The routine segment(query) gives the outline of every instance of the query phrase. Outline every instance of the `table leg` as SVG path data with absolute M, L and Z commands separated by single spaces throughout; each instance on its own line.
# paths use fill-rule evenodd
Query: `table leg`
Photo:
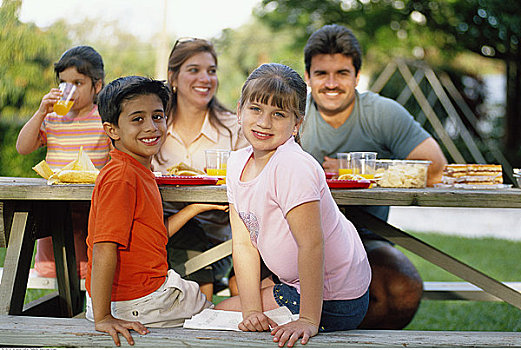
M 11 225 L 11 231 L 9 237 L 9 243 L 7 248 L 2 279 L 0 286 L 0 314 L 5 315 L 22 315 L 23 309 L 24 301 L 35 239 L 33 234 L 34 224 L 29 210 L 14 212 Z
M 465 280 L 481 288 L 486 292 L 520 309 L 521 309 L 521 293 L 458 260 L 415 237 L 407 233 L 402 231 L 366 212 L 357 208 L 349 208 L 346 212 L 346 217 L 358 226 L 364 227 L 396 244 L 397 244 L 414 253 L 428 261 Z
M 62 316 L 71 317 L 83 311 L 83 300 L 81 294 L 79 280 L 77 272 L 74 245 L 74 239 L 71 216 L 70 206 L 68 202 L 56 201 L 58 202 L 48 202 L 39 208 L 37 215 L 40 225 L 45 228 L 45 232 L 52 232 L 53 250 L 54 254 L 59 296 L 59 302 Z

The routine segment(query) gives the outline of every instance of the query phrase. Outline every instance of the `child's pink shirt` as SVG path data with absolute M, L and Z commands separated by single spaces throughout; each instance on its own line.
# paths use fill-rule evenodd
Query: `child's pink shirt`
M 252 243 L 258 250 L 268 268 L 279 277 L 282 282 L 296 288 L 300 294 L 300 286 L 298 274 L 298 247 L 286 220 L 287 213 L 296 206 L 310 201 L 320 201 L 321 218 L 324 237 L 324 300 L 347 300 L 361 297 L 367 290 L 371 280 L 371 271 L 363 245 L 354 226 L 342 215 L 330 193 L 322 167 L 291 138 L 287 142 L 279 147 L 260 174 L 255 179 L 245 182 L 240 181 L 240 176 L 252 152 L 251 146 L 232 153 L 227 165 L 227 189 L 229 202 L 233 204 L 249 231 Z

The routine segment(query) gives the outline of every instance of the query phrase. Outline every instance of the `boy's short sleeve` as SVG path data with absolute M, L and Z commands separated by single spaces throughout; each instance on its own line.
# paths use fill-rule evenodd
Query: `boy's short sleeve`
M 114 242 L 126 248 L 129 243 L 131 230 L 134 217 L 136 201 L 136 190 L 130 183 L 123 181 L 112 181 L 105 184 L 99 188 L 96 207 L 96 216 L 93 239 L 93 243 L 106 242 Z
M 325 184 L 325 174 L 316 161 L 310 157 L 306 157 L 299 153 L 294 152 L 290 153 L 286 153 L 277 163 L 272 184 L 275 190 L 276 199 L 285 217 L 291 209 L 297 206 L 308 202 L 320 200 L 323 187 Z

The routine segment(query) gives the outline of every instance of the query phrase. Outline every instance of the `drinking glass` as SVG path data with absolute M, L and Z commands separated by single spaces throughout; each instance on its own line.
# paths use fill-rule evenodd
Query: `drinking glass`
M 352 168 L 353 174 L 359 175 L 367 179 L 374 179 L 375 167 L 377 152 L 350 152 L 350 168 Z
M 76 86 L 71 83 L 63 82 L 59 84 L 59 88 L 62 93 L 60 100 L 55 103 L 53 107 L 53 111 L 58 115 L 65 116 L 70 110 L 74 103 L 74 99 L 73 101 L 72 98 L 76 90 Z
M 225 184 L 227 163 L 229 157 L 230 151 L 228 150 L 215 150 L 205 150 L 206 169 L 206 173 L 211 176 L 216 176 L 220 178 L 217 184 Z
M 338 172 L 338 176 L 344 175 L 347 174 L 351 174 L 354 172 L 353 171 L 350 165 L 350 161 L 351 157 L 350 153 L 337 153 L 338 164 L 339 166 Z

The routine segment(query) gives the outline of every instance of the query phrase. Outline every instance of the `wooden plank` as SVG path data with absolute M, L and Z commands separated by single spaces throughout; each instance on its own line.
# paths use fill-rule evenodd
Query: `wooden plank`
M 423 282 L 423 299 L 430 300 L 462 300 L 485 301 L 493 301 L 497 302 L 502 300 L 484 291 L 480 288 L 468 282 L 434 282 L 430 281 L 428 282 Z M 521 293 L 521 282 L 502 282 L 507 286 Z
M 323 333 L 312 338 L 306 347 L 320 347 L 324 348 L 339 347 L 495 347 L 521 347 L 521 338 L 517 332 L 489 332 L 403 331 L 369 330 L 354 330 L 341 332 Z M 63 319 L 59 318 L 12 316 L 0 316 L 0 346 L 53 347 L 114 347 L 113 341 L 107 334 L 96 332 L 92 323 L 85 319 Z M 180 347 L 278 347 L 268 332 L 247 332 L 192 330 L 180 328 L 150 328 L 151 332 L 144 336 L 132 333 L 136 343 L 134 347 L 158 348 L 163 347 L 173 348 Z M 122 347 L 129 347 L 126 342 L 122 339 Z M 298 342 L 295 347 L 303 347 Z
M 0 202 L 0 248 L 6 247 L 7 245 L 7 238 L 4 221 L 4 202 Z
M 31 233 L 33 229 L 33 222 L 29 211 L 23 212 L 14 212 L 9 243 L 4 262 L 5 273 L 2 276 L 0 287 L 0 315 L 13 314 L 21 314 L 24 300 L 27 282 L 34 245 L 34 239 Z
M 54 290 L 58 290 L 58 283 L 56 278 L 52 277 L 43 277 L 39 276 L 35 270 L 31 268 L 28 279 L 27 289 L 35 289 Z M 80 279 L 80 291 L 86 291 L 85 284 L 85 279 Z M 5 268 L 0 267 L 0 281 L 1 279 Z
M 380 205 L 403 206 L 450 207 L 477 207 L 500 208 L 521 208 L 521 189 L 483 189 L 479 190 L 463 189 L 447 189 L 433 188 L 411 189 L 381 188 L 371 189 L 335 189 L 330 191 L 339 205 Z M 82 201 L 91 199 L 93 185 L 47 185 L 45 181 L 34 181 L 24 182 L 24 178 L 17 178 L 16 182 L 0 182 L 0 200 L 57 200 Z M 159 186 L 164 201 L 179 202 L 204 202 L 227 203 L 226 186 Z
M 83 300 L 79 285 L 79 280 L 76 267 L 74 241 L 70 206 L 68 202 L 52 202 L 39 209 L 38 216 L 42 222 L 46 219 L 52 222 L 46 222 L 52 233 L 53 248 L 60 301 L 62 316 L 71 317 L 79 313 L 83 310 Z M 57 223 L 52 216 L 52 215 L 62 218 Z

